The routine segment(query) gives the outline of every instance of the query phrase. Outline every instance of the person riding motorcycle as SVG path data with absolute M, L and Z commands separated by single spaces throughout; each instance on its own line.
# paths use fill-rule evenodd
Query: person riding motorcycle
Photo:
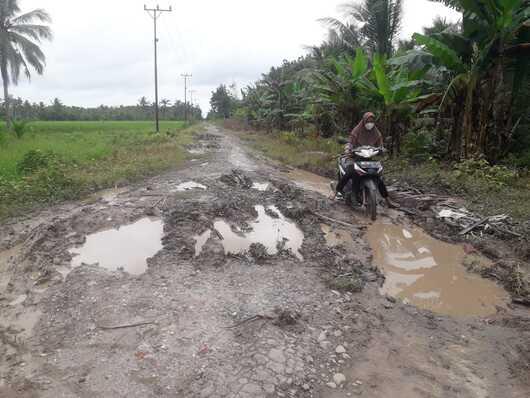
M 352 189 L 354 195 L 358 198 L 359 196 L 361 177 L 355 172 L 353 149 L 362 146 L 383 147 L 383 137 L 376 125 L 375 120 L 375 115 L 371 112 L 366 112 L 359 123 L 352 131 L 350 135 L 350 139 L 346 149 L 345 167 L 346 173 L 338 182 L 335 191 L 329 199 L 334 200 L 338 194 L 343 195 L 343 190 L 351 178 L 353 186 Z M 389 207 L 397 207 L 390 199 L 386 187 L 382 178 L 379 178 L 378 187 L 381 195 L 385 200 Z

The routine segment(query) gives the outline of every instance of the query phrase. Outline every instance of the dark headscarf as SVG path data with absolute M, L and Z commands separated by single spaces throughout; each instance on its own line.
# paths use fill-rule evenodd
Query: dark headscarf
M 376 125 L 372 130 L 367 130 L 365 126 L 366 122 L 370 119 L 373 119 L 375 124 L 375 115 L 371 112 L 366 112 L 359 123 L 352 131 L 350 137 L 350 142 L 353 147 L 366 146 L 370 146 L 379 147 L 383 146 L 383 138 L 381 133 Z

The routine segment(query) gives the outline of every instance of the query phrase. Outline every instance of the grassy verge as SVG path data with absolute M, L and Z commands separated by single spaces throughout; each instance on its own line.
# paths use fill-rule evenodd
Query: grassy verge
M 526 175 L 515 177 L 503 169 L 485 167 L 480 163 L 461 164 L 457 165 L 434 161 L 414 162 L 403 159 L 386 159 L 385 164 L 387 180 L 393 180 L 407 183 L 427 191 L 460 196 L 468 201 L 470 209 L 485 215 L 508 214 L 517 220 L 524 222 L 530 220 L 530 176 Z M 305 169 L 331 178 L 336 174 L 334 156 L 342 152 L 342 146 L 332 140 L 313 137 L 301 138 L 291 133 L 277 133 L 248 132 L 238 134 L 250 146 L 277 160 L 289 165 Z
M 48 204 L 69 199 L 77 199 L 90 192 L 145 177 L 181 164 L 187 157 L 184 145 L 191 142 L 195 127 L 187 127 L 183 122 L 161 122 L 161 134 L 154 134 L 152 122 L 35 122 L 27 126 L 25 134 L 20 138 L 0 130 L 0 219 L 41 204 Z

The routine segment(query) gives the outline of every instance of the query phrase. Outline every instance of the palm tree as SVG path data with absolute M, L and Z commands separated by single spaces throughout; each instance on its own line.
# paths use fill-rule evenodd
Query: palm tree
M 341 7 L 348 22 L 344 23 L 334 18 L 326 18 L 321 20 L 333 29 L 342 37 L 346 40 L 350 37 L 358 41 L 358 43 L 369 49 L 372 54 L 381 54 L 388 57 L 393 54 L 395 42 L 400 31 L 402 19 L 402 0 L 363 0 L 344 4 Z M 354 42 L 353 45 L 358 44 Z
M 9 84 L 17 84 L 22 70 L 28 79 L 31 77 L 30 68 L 34 69 L 39 75 L 44 72 L 45 56 L 39 46 L 41 40 L 52 40 L 52 33 L 50 27 L 41 23 L 50 23 L 51 19 L 47 12 L 42 9 L 37 9 L 20 15 L 20 8 L 17 0 L 3 0 L 0 4 L 0 71 L 3 82 L 5 115 L 7 125 L 10 127 Z
M 166 114 L 167 108 L 171 105 L 171 101 L 167 99 L 163 98 L 165 99 L 161 99 L 160 103 L 161 105 L 162 117 L 164 118 Z

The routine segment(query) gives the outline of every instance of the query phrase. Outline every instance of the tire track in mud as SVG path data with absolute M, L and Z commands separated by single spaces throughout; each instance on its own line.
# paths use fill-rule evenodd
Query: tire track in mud
M 9 391 L 39 397 L 373 397 L 523 397 L 529 391 L 522 378 L 512 377 L 525 365 L 522 348 L 528 340 L 528 315 L 505 309 L 490 318 L 458 320 L 432 314 L 381 296 L 377 290 L 382 281 L 380 272 L 371 265 L 371 251 L 363 238 L 367 223 L 354 215 L 350 244 L 328 246 L 315 211 L 350 223 L 352 215 L 320 194 L 297 187 L 272 163 L 245 150 L 232 135 L 210 126 L 197 137 L 197 147 L 206 153 L 182 170 L 171 172 L 119 191 L 82 202 L 64 204 L 5 226 L 0 234 L 0 248 L 19 244 L 2 267 L 2 279 L 10 281 L 2 292 L 0 334 L 0 394 Z M 140 276 L 106 269 L 93 264 L 70 269 L 71 248 L 83 245 L 90 234 L 136 222 L 146 217 L 161 219 L 164 224 L 163 249 L 147 260 L 148 270 Z M 300 250 L 303 261 L 278 241 L 275 256 L 257 243 L 244 253 L 225 254 L 224 237 L 212 232 L 197 257 L 195 237 L 213 229 L 215 220 L 224 220 L 236 236 L 243 236 L 258 217 L 256 206 L 273 206 L 302 231 L 305 237 Z M 189 181 L 207 188 L 181 191 L 178 187 Z M 252 189 L 252 182 L 271 184 L 266 190 Z M 104 329 L 102 325 L 138 325 L 121 329 Z M 23 302 L 8 305 L 24 294 Z

